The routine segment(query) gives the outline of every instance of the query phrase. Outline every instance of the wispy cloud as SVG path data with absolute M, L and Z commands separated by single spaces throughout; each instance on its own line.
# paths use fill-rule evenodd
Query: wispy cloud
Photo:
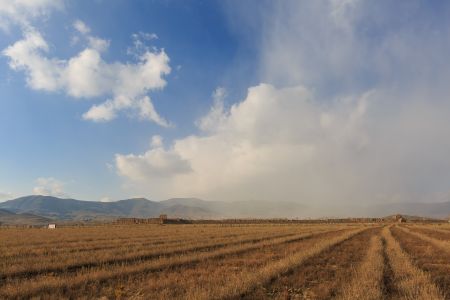
M 13 197 L 14 197 L 12 193 L 6 192 L 4 192 L 0 191 L 0 201 L 9 200 L 13 199 Z
M 18 25 L 24 27 L 29 26 L 31 21 L 35 20 L 39 18 L 41 19 L 49 15 L 50 12 L 56 9 L 62 9 L 64 6 L 62 0 L 33 0 L 29 1 L 17 0 L 0 0 L 0 29 L 7 31 L 9 30 L 11 26 Z
M 65 197 L 67 196 L 64 190 L 65 183 L 52 177 L 41 177 L 36 179 L 36 185 L 33 189 L 33 194 L 38 195 L 50 196 L 61 197 Z

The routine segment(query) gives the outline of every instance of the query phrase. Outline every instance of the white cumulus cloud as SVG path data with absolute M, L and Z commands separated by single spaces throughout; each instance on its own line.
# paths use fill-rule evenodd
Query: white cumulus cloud
M 108 63 L 102 57 L 102 53 L 109 47 L 109 41 L 88 35 L 89 29 L 83 22 L 77 21 L 74 26 L 87 38 L 88 46 L 76 55 L 68 59 L 60 59 L 49 56 L 49 47 L 42 34 L 32 27 L 25 28 L 23 38 L 3 50 L 2 54 L 9 58 L 9 65 L 11 69 L 25 72 L 27 83 L 31 89 L 53 92 L 62 91 L 71 97 L 82 98 L 108 97 L 105 102 L 95 105 L 83 115 L 84 119 L 99 122 L 109 121 L 115 118 L 120 111 L 129 111 L 131 115 L 143 120 L 149 120 L 166 127 L 172 125 L 158 114 L 148 94 L 152 90 L 162 89 L 166 84 L 164 76 L 170 73 L 169 58 L 164 50 L 147 50 L 140 54 L 136 62 L 117 62 Z
M 366 203 L 400 201 L 423 201 L 433 199 L 434 195 L 448 193 L 448 183 L 445 179 L 450 178 L 450 140 L 445 138 L 450 127 L 450 105 L 445 102 L 430 104 L 411 90 L 403 96 L 408 98 L 408 106 L 394 100 L 399 96 L 391 91 L 377 90 L 325 100 L 318 98 L 315 93 L 302 86 L 277 88 L 269 84 L 262 84 L 250 88 L 245 99 L 233 105 L 228 109 L 221 108 L 220 113 L 214 107 L 205 118 L 210 120 L 207 127 L 198 134 L 176 139 L 166 150 L 157 142 L 144 154 L 117 154 L 115 160 L 116 171 L 127 181 L 127 188 L 161 198 L 193 196 L 214 200 L 288 200 L 315 205 L 325 206 L 340 203 Z
M 206 131 L 210 131 L 218 129 L 225 120 L 226 115 L 225 114 L 224 100 L 226 97 L 227 93 L 226 89 L 222 87 L 218 87 L 212 94 L 213 100 L 213 105 L 210 110 L 208 114 L 197 121 L 196 124 L 201 130 Z
M 169 149 L 154 148 L 141 155 L 116 155 L 116 167 L 119 174 L 139 186 L 142 181 L 150 192 L 161 197 L 191 195 L 224 200 L 229 199 L 233 200 L 255 198 L 268 200 L 282 197 L 291 199 L 294 194 L 305 197 L 331 196 L 317 188 L 322 180 L 336 187 L 343 184 L 342 176 L 335 176 L 339 165 L 347 170 L 353 166 L 345 167 L 347 158 L 352 155 L 356 156 L 367 147 L 368 141 L 364 127 L 365 105 L 371 95 L 362 95 L 346 101 L 337 101 L 330 109 L 315 102 L 312 94 L 305 87 L 298 87 L 279 89 L 267 84 L 262 84 L 249 89 L 246 99 L 234 105 L 228 110 L 219 112 L 213 108 L 210 113 L 214 118 L 206 116 L 210 121 L 204 135 L 194 135 L 176 140 Z M 222 124 L 215 127 L 213 119 Z M 324 116 L 328 116 L 328 121 L 323 123 Z M 324 178 L 317 176 L 324 171 Z
M 160 136 L 154 136 L 151 143 L 151 147 L 148 151 L 141 155 L 127 154 L 129 155 L 116 154 L 115 161 L 118 173 L 122 176 L 129 178 L 134 181 L 147 181 L 157 180 L 162 177 L 170 177 L 179 174 L 183 174 L 191 172 L 191 167 L 188 161 L 184 159 L 173 149 L 164 149 L 161 138 Z

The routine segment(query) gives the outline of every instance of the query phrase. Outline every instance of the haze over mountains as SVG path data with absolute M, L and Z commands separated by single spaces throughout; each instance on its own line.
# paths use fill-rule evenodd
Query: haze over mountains
M 65 199 L 49 196 L 26 196 L 0 203 L 0 222 L 7 223 L 14 223 L 13 219 L 19 219 L 26 223 L 45 223 L 51 219 L 60 220 L 98 220 L 125 217 L 147 218 L 156 217 L 163 213 L 171 217 L 194 219 L 248 218 L 298 218 L 321 217 L 381 217 L 397 213 L 434 218 L 447 218 L 450 214 L 450 202 L 434 203 L 410 203 L 380 204 L 368 206 L 351 206 L 329 207 L 328 209 L 311 207 L 292 202 L 241 201 L 235 202 L 207 201 L 195 198 L 174 198 L 162 201 L 153 201 L 143 198 L 126 199 L 114 202 L 106 202 L 84 201 L 73 199 Z

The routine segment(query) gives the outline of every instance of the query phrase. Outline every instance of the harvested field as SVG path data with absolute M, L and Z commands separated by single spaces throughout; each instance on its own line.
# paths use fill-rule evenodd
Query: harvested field
M 337 291 L 343 282 L 350 279 L 356 265 L 360 264 L 364 256 L 368 244 L 375 231 L 379 231 L 379 228 L 362 231 L 346 240 L 336 244 L 306 261 L 298 268 L 293 269 L 271 281 L 269 284 L 260 286 L 255 290 L 245 296 L 246 299 L 280 298 L 291 297 L 329 299 L 337 296 Z
M 400 228 L 394 228 L 392 231 L 393 236 L 398 240 L 400 245 L 409 256 L 416 266 L 428 274 L 435 285 L 440 288 L 445 299 L 450 299 L 450 251 L 443 251 L 443 249 L 425 240 L 419 238 L 411 233 Z
M 450 230 L 441 229 L 433 227 L 431 229 L 430 226 L 407 226 L 409 227 L 404 227 L 406 228 L 413 232 L 423 234 L 431 238 L 434 238 L 440 240 L 449 240 L 450 242 Z
M 77 298 L 132 299 L 356 299 L 449 299 L 450 275 L 450 252 L 444 250 L 449 240 L 447 230 L 437 225 L 333 224 L 259 224 L 234 226 L 212 225 L 133 225 L 59 228 L 55 230 L 37 229 L 0 229 L 0 299 L 72 299 Z

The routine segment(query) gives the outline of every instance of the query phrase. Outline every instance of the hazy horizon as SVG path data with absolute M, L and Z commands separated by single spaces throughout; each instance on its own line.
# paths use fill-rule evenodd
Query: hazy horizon
M 227 202 L 231 203 L 236 202 L 243 202 L 256 203 L 260 202 L 271 203 L 283 203 L 288 204 L 290 203 L 295 204 L 304 205 L 308 207 L 314 207 L 316 204 L 312 203 L 297 201 L 291 201 L 282 199 L 270 200 L 260 200 L 256 199 L 244 200 L 236 200 L 232 199 L 224 200 L 214 200 L 202 198 L 194 197 L 170 197 L 162 199 L 149 198 L 144 196 L 133 196 L 125 198 L 109 199 L 91 199 L 79 198 L 67 196 L 44 195 L 38 194 L 26 194 L 22 195 L 18 195 L 11 198 L 4 199 L 0 200 L 0 203 L 7 201 L 30 197 L 52 197 L 60 199 L 71 200 L 94 202 L 99 202 L 108 203 L 122 201 L 127 200 L 131 200 L 142 199 L 154 202 L 162 202 L 167 200 L 180 199 L 185 200 L 194 199 L 203 201 L 208 202 Z M 336 206 L 342 205 L 347 206 L 353 205 L 356 207 L 362 207 L 370 205 L 403 204 L 429 204 L 450 203 L 450 200 L 442 200 L 444 201 L 428 202 L 420 202 L 402 201 L 395 202 L 373 203 L 365 203 L 345 202 L 336 204 Z M 321 206 L 318 204 L 317 208 Z
M 19 1 L 0 0 L 0 142 L 0 202 L 31 194 L 38 194 L 106 202 L 138 197 L 159 201 L 171 198 L 193 197 L 213 201 L 282 201 L 326 208 L 346 205 L 365 206 L 392 203 L 429 203 L 450 201 L 450 98 L 450 25 L 450 2 L 331 0 L 327 1 L 187 1 L 180 3 L 168 1 L 81 1 L 59 0 Z

